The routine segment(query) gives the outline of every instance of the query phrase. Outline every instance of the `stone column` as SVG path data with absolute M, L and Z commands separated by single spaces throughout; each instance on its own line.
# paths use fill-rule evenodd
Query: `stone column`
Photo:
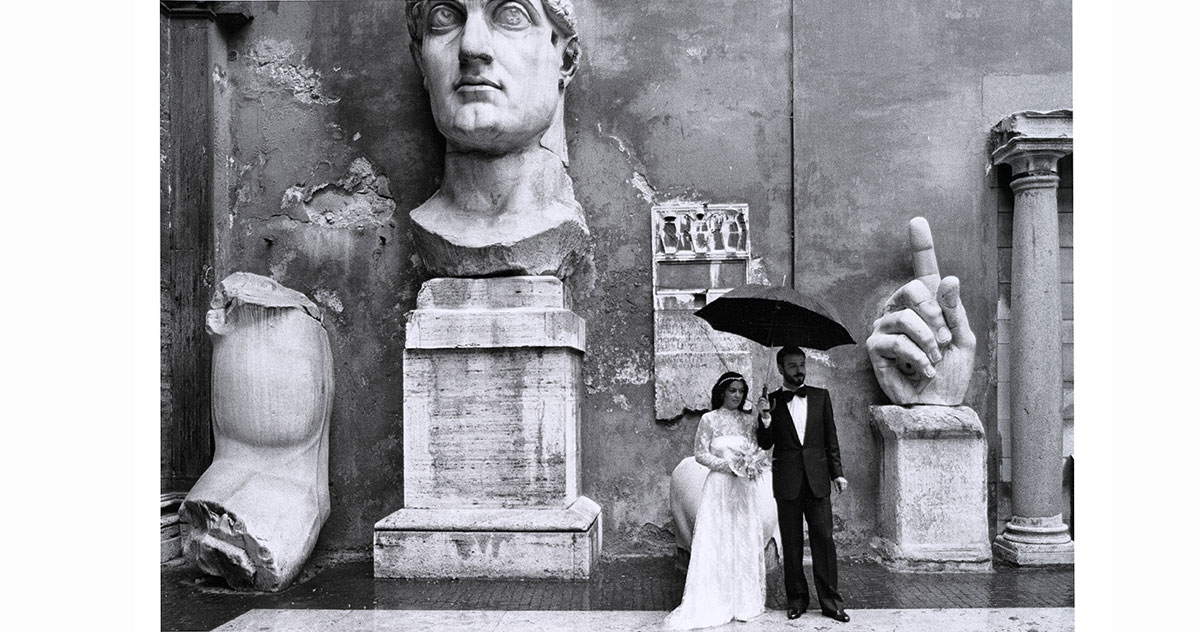
M 1011 185 L 1014 195 L 1011 302 L 1011 379 L 1012 517 L 994 543 L 994 553 L 1001 559 L 1021 565 L 1073 564 L 1074 547 L 1061 513 L 1062 457 L 1062 319 L 1059 272 L 1058 189 L 1057 161 L 1072 151 L 1070 111 L 1051 113 L 1020 113 L 1011 116 L 997 128 L 1009 137 L 992 155 L 993 164 L 1011 164 L 1014 173 Z
M 561 281 L 548 275 L 477 279 L 437 278 L 424 283 L 408 320 L 404 361 L 404 506 L 375 524 L 374 561 L 376 577 L 435 578 L 471 577 L 587 579 L 598 561 L 600 541 L 600 506 L 580 493 L 580 425 L 583 393 L 582 362 L 585 345 L 585 322 L 566 305 L 569 298 Z

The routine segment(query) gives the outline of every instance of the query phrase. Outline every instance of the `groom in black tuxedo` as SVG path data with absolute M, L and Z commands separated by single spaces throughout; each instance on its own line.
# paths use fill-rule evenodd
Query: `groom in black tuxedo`
M 784 561 L 784 570 L 789 619 L 799 618 L 808 608 L 809 594 L 803 567 L 803 542 L 802 519 L 807 521 L 813 564 L 813 572 L 819 604 L 823 615 L 842 622 L 850 621 L 837 588 L 837 570 L 830 496 L 831 480 L 840 495 L 849 485 L 843 475 L 831 401 L 827 390 L 804 385 L 806 356 L 799 347 L 784 347 L 777 353 L 777 364 L 784 381 L 784 387 L 762 397 L 758 402 L 759 418 L 757 441 L 764 450 L 774 447 L 772 472 Z

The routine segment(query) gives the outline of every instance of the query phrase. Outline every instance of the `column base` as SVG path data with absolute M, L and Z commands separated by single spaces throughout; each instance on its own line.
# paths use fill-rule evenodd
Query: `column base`
M 376 524 L 374 539 L 374 576 L 378 578 L 409 578 L 588 579 L 598 564 L 601 539 L 600 505 L 582 495 L 567 508 L 529 508 L 399 509 Z
M 1007 524 L 1004 532 L 997 537 L 993 543 L 993 552 L 996 558 L 1020 566 L 1054 566 L 1074 564 L 1074 543 L 1070 538 L 1067 526 L 1062 523 L 1061 515 L 1034 518 L 1014 516 Z

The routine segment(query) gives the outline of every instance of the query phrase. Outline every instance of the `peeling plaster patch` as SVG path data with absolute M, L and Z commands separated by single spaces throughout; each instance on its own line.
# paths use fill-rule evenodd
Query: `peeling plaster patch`
M 289 265 L 297 256 L 294 251 L 288 251 L 282 255 L 279 261 L 269 266 L 270 273 L 270 277 L 274 280 L 282 284 L 286 280 L 287 269 Z
M 639 192 L 642 198 L 649 204 L 654 204 L 655 191 L 643 174 L 635 171 L 631 183 Z
M 634 356 L 626 356 L 621 359 L 620 365 L 616 367 L 613 376 L 612 382 L 633 385 L 647 384 L 650 380 L 649 371 L 645 363 L 640 363 L 636 353 Z
M 749 278 L 748 282 L 752 284 L 760 284 L 771 285 L 770 281 L 766 271 L 766 267 L 761 257 L 752 257 L 750 261 L 749 270 Z
M 814 360 L 825 366 L 832 368 L 836 368 L 827 352 L 813 349 L 807 349 L 805 353 L 808 359 Z
M 637 190 L 640 197 L 651 205 L 665 202 L 657 201 L 658 193 L 656 189 L 649 181 L 643 173 L 644 169 L 639 160 L 635 157 L 626 144 L 620 137 L 612 134 L 604 134 L 602 126 L 597 122 L 597 130 L 600 135 L 612 141 L 631 167 L 632 173 L 629 182 Z
M 295 64 L 290 61 L 295 54 L 294 45 L 289 41 L 278 41 L 271 39 L 266 39 L 259 42 L 249 51 L 248 56 L 256 65 L 255 72 L 268 78 L 277 85 L 291 90 L 295 98 L 302 103 L 311 104 L 327 105 L 339 102 L 341 97 L 324 94 L 320 84 L 321 76 L 318 71 L 301 63 Z
M 614 404 L 618 406 L 621 410 L 626 411 L 630 411 L 631 409 L 628 399 L 625 395 L 621 394 L 615 394 L 612 398 Z
M 589 375 L 585 374 L 584 379 L 584 383 L 587 394 L 592 395 L 608 391 L 604 383 L 597 384 Z
M 335 313 L 340 314 L 344 311 L 344 306 L 335 292 L 323 288 L 315 291 L 313 295 L 314 300 L 320 304 L 325 306 Z
M 214 63 L 213 67 L 211 79 L 214 84 L 223 88 L 228 88 L 228 83 L 226 73 L 223 67 Z
M 596 125 L 598 133 L 612 140 L 616 143 L 618 150 L 628 158 L 632 158 L 622 139 L 614 135 L 604 135 L 602 127 L 598 121 Z
M 389 184 L 386 176 L 377 174 L 369 160 L 361 157 L 353 161 L 346 176 L 333 183 L 324 183 L 312 186 L 292 186 L 285 191 L 280 204 L 281 211 L 286 213 L 292 209 L 301 208 L 309 221 L 319 225 L 342 228 L 347 227 L 360 227 L 366 224 L 378 226 L 385 225 L 394 212 L 396 203 L 391 199 Z
M 303 204 L 307 195 L 305 187 L 300 185 L 294 185 L 285 190 L 279 209 L 284 210 L 297 205 Z

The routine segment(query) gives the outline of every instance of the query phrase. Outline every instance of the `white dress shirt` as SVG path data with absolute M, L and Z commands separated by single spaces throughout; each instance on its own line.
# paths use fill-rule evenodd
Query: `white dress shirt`
M 803 445 L 805 434 L 807 418 L 807 398 L 802 396 L 793 396 L 788 402 L 787 406 L 794 423 L 800 443 Z

